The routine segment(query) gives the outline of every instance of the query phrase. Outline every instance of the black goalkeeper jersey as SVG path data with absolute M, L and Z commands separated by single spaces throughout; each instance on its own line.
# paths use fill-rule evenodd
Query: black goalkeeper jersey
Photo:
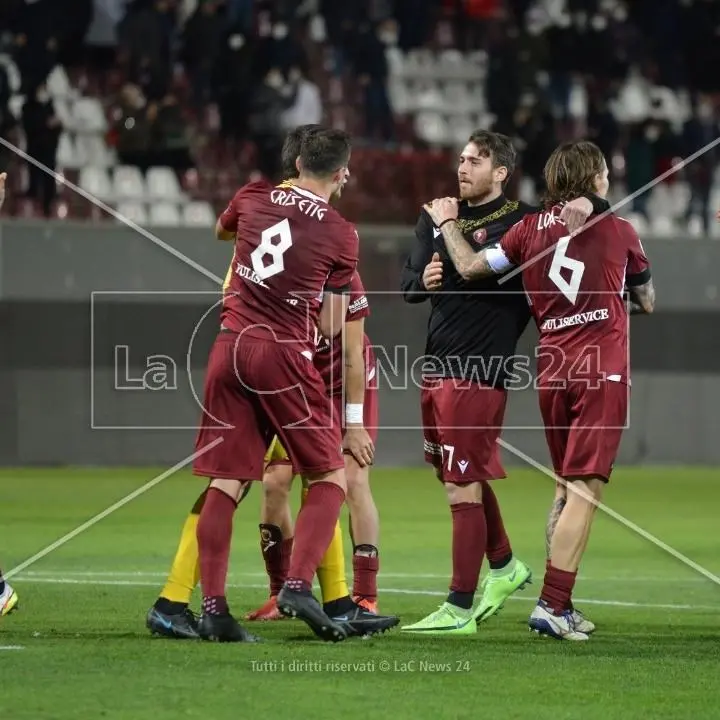
M 441 231 L 436 228 L 428 214 L 423 209 L 415 228 L 416 242 L 402 272 L 401 287 L 406 303 L 420 303 L 429 299 L 431 304 L 425 353 L 429 360 L 425 367 L 433 369 L 425 375 L 476 380 L 495 387 L 503 387 L 512 376 L 516 346 L 530 319 L 530 310 L 519 273 L 500 286 L 496 277 L 470 281 L 464 281 L 456 270 L 446 250 Z M 500 196 L 497 200 L 470 208 L 464 200 L 459 206 L 458 225 L 467 241 L 477 252 L 498 243 L 503 234 L 526 215 L 538 211 L 535 207 Z M 422 282 L 422 275 L 434 252 L 438 252 L 443 263 L 443 283 L 440 291 L 427 292 Z M 607 201 L 592 194 L 585 194 L 593 205 L 593 212 L 599 214 L 611 208 Z
M 401 286 L 406 303 L 419 303 L 429 299 L 431 306 L 425 352 L 429 362 L 425 367 L 433 369 L 427 375 L 477 380 L 495 387 L 503 387 L 512 369 L 512 359 L 518 341 L 530 320 L 530 310 L 519 273 L 501 286 L 496 277 L 465 282 L 455 269 L 445 247 L 441 232 L 436 228 L 428 214 L 423 209 L 415 229 L 416 243 L 402 271 Z M 527 214 L 536 212 L 536 208 L 518 201 L 511 201 L 501 197 L 483 205 L 471 207 L 464 201 L 459 205 L 458 225 L 466 239 L 476 251 L 497 244 L 504 233 Z M 440 291 L 427 292 L 422 282 L 422 275 L 434 252 L 438 252 L 443 263 L 443 283 Z

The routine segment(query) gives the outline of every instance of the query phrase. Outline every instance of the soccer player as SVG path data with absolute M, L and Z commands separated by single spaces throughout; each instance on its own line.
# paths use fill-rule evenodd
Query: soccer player
M 377 514 L 368 483 L 367 471 L 346 455 L 346 470 L 349 474 L 348 499 L 359 527 L 355 536 L 363 539 L 364 545 L 358 541 L 353 558 L 356 603 L 350 598 L 346 580 L 342 534 L 338 523 L 331 543 L 317 571 L 326 613 L 339 618 L 350 635 L 365 635 L 387 629 L 398 621 L 392 617 L 369 617 L 367 610 L 377 611 L 367 603 L 376 595 L 377 553 Z M 263 508 L 260 529 L 260 545 L 270 580 L 271 597 L 262 607 L 246 616 L 249 620 L 271 620 L 283 618 L 277 607 L 277 596 L 286 578 L 293 544 L 293 526 L 287 497 L 294 473 L 287 454 L 275 437 L 265 456 L 266 467 L 263 483 Z M 199 558 L 196 534 L 198 520 L 206 495 L 205 490 L 196 501 L 183 527 L 179 543 L 166 584 L 147 616 L 146 625 L 155 634 L 177 639 L 198 637 L 196 618 L 189 608 L 190 599 L 199 577 Z M 363 356 L 364 323 L 358 315 L 367 314 L 366 298 L 363 292 L 351 296 L 348 317 L 355 316 L 354 325 L 346 325 L 344 337 L 355 356 L 354 368 L 358 367 L 358 355 Z M 287 179 L 298 178 L 296 164 L 302 141 L 310 133 L 322 127 L 318 125 L 304 125 L 287 134 L 282 153 L 283 176 Z M 216 234 L 220 240 L 234 240 L 237 220 L 232 203 L 217 223 Z M 371 426 L 376 424 L 377 403 L 374 391 L 368 390 L 365 405 Z M 318 349 L 316 359 L 322 369 L 326 364 L 325 341 Z M 345 439 L 348 445 L 357 437 L 358 429 L 353 429 Z M 223 290 L 228 289 L 233 267 L 231 262 Z M 336 368 L 335 374 L 328 373 L 326 380 L 332 376 L 339 382 L 342 370 Z M 361 439 L 356 450 L 359 454 L 367 442 Z M 335 396 L 342 395 L 336 383 Z M 337 364 L 343 361 L 333 353 Z M 339 188 L 334 197 L 338 197 L 343 188 Z M 339 356 L 339 344 L 333 346 Z M 287 180 L 280 187 L 289 187 Z M 352 328 L 362 327 L 359 333 Z M 366 543 L 373 543 L 372 550 Z
M 277 599 L 282 614 L 303 619 L 320 638 L 335 641 L 344 640 L 347 632 L 328 617 L 311 593 L 311 581 L 331 539 L 347 491 L 340 428 L 334 421 L 322 379 L 313 365 L 315 327 L 326 337 L 333 337 L 341 330 L 347 308 L 347 291 L 357 266 L 358 234 L 327 202 L 347 180 L 350 151 L 349 135 L 337 130 L 318 130 L 304 139 L 297 165 L 301 175 L 291 188 L 268 190 L 266 184 L 247 184 L 233 199 L 237 220 L 233 276 L 223 304 L 221 331 L 211 351 L 205 382 L 203 423 L 195 443 L 199 451 L 208 448 L 193 464 L 194 473 L 212 480 L 197 524 L 203 609 L 197 630 L 204 639 L 232 641 L 248 639 L 248 634 L 231 615 L 224 592 L 236 499 L 247 483 L 263 479 L 265 452 L 271 435 L 278 435 L 296 470 L 308 478 L 309 490 L 298 517 L 288 577 Z
M 196 500 L 183 526 L 179 542 L 166 583 L 156 601 L 147 614 L 146 625 L 153 634 L 179 639 L 198 638 L 196 617 L 189 608 L 191 596 L 199 580 L 199 554 L 196 535 L 199 516 L 207 494 L 205 489 Z M 318 125 L 304 125 L 287 134 L 282 153 L 282 166 L 285 178 L 298 177 L 296 165 L 303 139 L 309 132 L 322 128 Z M 261 547 L 275 563 L 287 572 L 292 546 L 292 532 L 279 541 L 269 535 L 261 525 Z M 225 241 L 234 241 L 237 219 L 234 206 L 231 202 L 216 224 L 216 238 Z M 266 467 L 266 477 L 285 472 L 283 465 L 288 462 L 287 455 L 273 438 L 267 451 L 265 461 L 273 464 Z M 234 256 L 229 265 L 223 287 L 224 293 L 229 291 L 234 265 Z M 249 491 L 249 485 L 238 499 L 238 505 Z M 281 589 L 284 579 L 284 575 L 276 593 Z M 267 182 L 267 190 L 272 189 L 272 184 Z M 230 225 L 228 230 L 223 223 Z
M 17 594 L 7 581 L 4 580 L 1 569 L 0 571 L 0 617 L 10 614 L 14 610 L 18 608 L 18 598 Z M 5 201 L 5 185 L 7 173 L 0 173 L 0 211 Z
M 567 496 L 554 531 L 540 599 L 528 622 L 533 631 L 559 639 L 587 641 L 589 634 L 577 626 L 571 598 L 579 565 L 587 544 L 595 510 L 610 477 L 628 411 L 629 376 L 628 357 L 628 314 L 623 294 L 629 291 L 632 312 L 650 313 L 654 310 L 655 294 L 648 261 L 632 224 L 607 212 L 578 234 L 570 235 L 560 216 L 563 204 L 590 192 L 605 198 L 608 190 L 608 169 L 601 150 L 589 141 L 565 143 L 554 151 L 543 170 L 548 190 L 544 210 L 526 217 L 501 239 L 499 246 L 477 252 L 464 238 L 458 224 L 458 203 L 450 198 L 435 201 L 426 208 L 436 224 L 442 227 L 442 236 L 458 273 L 467 280 L 489 277 L 518 267 L 540 333 L 538 369 L 539 403 L 554 469 Z
M 494 277 L 468 282 L 453 267 L 443 243 L 440 225 L 423 209 L 416 227 L 417 243 L 403 270 L 401 285 L 406 302 L 415 303 L 430 299 L 431 309 L 425 355 L 434 358 L 434 377 L 427 377 L 421 396 L 426 461 L 435 467 L 438 478 L 445 486 L 452 517 L 452 553 L 453 575 L 447 600 L 434 612 L 413 625 L 403 627 L 403 631 L 438 634 L 467 634 L 476 632 L 478 624 L 500 611 L 507 598 L 531 580 L 531 570 L 513 555 L 495 493 L 488 481 L 505 477 L 496 442 L 502 427 L 507 397 L 505 384 L 512 376 L 512 356 L 530 315 L 519 277 L 501 288 Z M 457 229 L 476 251 L 496 244 L 506 231 L 533 210 L 530 206 L 507 199 L 502 191 L 515 166 L 516 154 L 509 137 L 493 132 L 475 131 L 461 153 L 458 168 L 459 194 Z M 566 211 L 575 225 L 581 225 L 591 212 L 597 197 L 580 200 Z M 491 571 L 484 582 L 482 599 L 473 608 L 483 557 L 488 556 Z

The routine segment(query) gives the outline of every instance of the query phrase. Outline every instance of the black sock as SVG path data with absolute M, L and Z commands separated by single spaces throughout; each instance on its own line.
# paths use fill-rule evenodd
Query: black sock
M 200 515 L 206 499 L 208 491 L 206 488 L 199 496 L 196 500 L 190 512 L 194 515 Z
M 505 567 L 510 563 L 513 558 L 513 554 L 510 553 L 496 561 L 489 561 L 489 565 L 490 569 L 501 569 Z
M 188 608 L 188 604 L 169 600 L 163 597 L 159 597 L 153 607 L 159 612 L 169 615 L 173 615 L 180 614 Z
M 464 592 L 450 591 L 447 602 L 457 607 L 468 610 L 472 608 L 474 601 L 474 593 L 468 592 Z
M 345 596 L 345 597 L 334 600 L 323 605 L 323 609 L 326 614 L 331 617 L 336 617 L 347 613 L 355 609 L 356 606 L 350 596 Z
M 377 547 L 369 544 L 361 544 L 354 547 L 354 555 L 364 555 L 368 557 L 377 557 L 379 553 Z

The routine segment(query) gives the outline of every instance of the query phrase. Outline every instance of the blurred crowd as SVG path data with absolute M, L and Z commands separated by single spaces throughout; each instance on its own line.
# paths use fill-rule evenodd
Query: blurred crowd
M 720 2 L 708 0 L 4 0 L 0 5 L 0 133 L 7 137 L 15 125 L 23 129 L 28 152 L 51 167 L 62 128 L 44 82 L 55 65 L 87 68 L 101 78 L 114 74 L 122 79 L 117 87 L 101 84 L 113 123 L 107 141 L 116 148 L 119 161 L 144 168 L 162 163 L 180 170 L 193 164 L 196 129 L 212 128 L 222 139 L 251 142 L 256 149 L 257 170 L 275 176 L 282 134 L 300 124 L 329 120 L 330 88 L 349 83 L 352 91 L 340 96 L 359 141 L 379 147 L 419 146 L 393 105 L 391 51 L 406 53 L 422 48 L 487 52 L 487 68 L 481 92 L 491 126 L 515 137 L 522 152 L 522 174 L 538 180 L 545 159 L 557 141 L 582 134 L 595 140 L 612 160 L 612 168 L 633 191 L 719 135 L 717 95 L 720 90 Z M 689 210 L 707 220 L 717 155 L 711 150 L 688 168 L 685 176 L 693 192 Z M 36 172 L 26 192 L 48 204 L 53 187 Z M 18 117 L 9 107 L 11 96 L 20 94 L 25 100 Z M 635 212 L 647 214 L 647 194 L 635 199 Z

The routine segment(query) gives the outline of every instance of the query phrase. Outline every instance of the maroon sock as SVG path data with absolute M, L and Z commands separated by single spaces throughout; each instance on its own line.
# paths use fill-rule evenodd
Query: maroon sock
M 483 505 L 479 503 L 459 503 L 451 506 L 453 531 L 452 546 L 453 573 L 448 601 L 455 605 L 468 609 L 472 606 L 487 543 L 487 527 Z
M 227 604 L 225 598 L 225 589 L 232 534 L 233 517 L 236 507 L 235 501 L 225 493 L 214 488 L 210 488 L 200 513 L 197 529 L 197 535 L 199 550 L 200 572 L 204 611 L 220 614 L 227 612 Z
M 577 574 L 577 572 L 572 572 L 560 570 L 554 567 L 548 562 L 541 594 L 540 599 L 546 602 L 555 612 L 559 614 L 565 611 L 571 603 L 571 598 Z
M 483 504 L 487 528 L 487 557 L 491 568 L 498 569 L 504 567 L 512 558 L 512 550 L 508 536 L 504 526 L 501 512 L 496 495 L 488 482 L 483 482 Z
M 340 512 L 345 499 L 345 492 L 335 483 L 320 481 L 311 484 L 304 502 L 300 510 L 296 523 L 294 545 L 288 573 L 288 585 L 294 589 L 311 590 L 313 578 L 325 552 L 330 544 Z
M 363 545 L 355 548 L 353 556 L 353 597 L 360 596 L 374 602 L 377 600 L 377 574 L 379 570 L 379 558 L 377 554 L 377 549 L 373 547 L 374 554 L 370 555 L 357 553 L 363 550 Z
M 266 570 L 270 583 L 270 593 L 273 597 L 278 594 L 287 578 L 287 574 L 293 539 L 283 539 L 281 530 L 278 526 L 264 523 L 259 525 L 261 551 L 264 559 Z

